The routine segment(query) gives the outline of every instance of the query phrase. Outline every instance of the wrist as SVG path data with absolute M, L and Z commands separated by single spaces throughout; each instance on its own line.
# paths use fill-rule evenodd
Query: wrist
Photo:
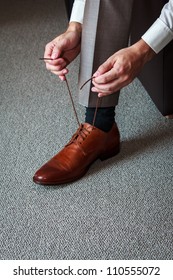
M 152 48 L 142 39 L 141 38 L 138 42 L 133 45 L 134 47 L 135 52 L 139 54 L 138 55 L 143 59 L 144 64 L 152 59 L 156 54 Z
M 82 24 L 78 22 L 70 22 L 67 30 L 69 31 L 78 32 L 80 35 L 82 31 Z

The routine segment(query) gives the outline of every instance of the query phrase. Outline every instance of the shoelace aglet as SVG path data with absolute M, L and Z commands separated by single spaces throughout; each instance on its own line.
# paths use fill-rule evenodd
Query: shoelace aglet
M 55 60 L 51 58 L 42 57 L 40 58 L 38 59 L 40 60 Z

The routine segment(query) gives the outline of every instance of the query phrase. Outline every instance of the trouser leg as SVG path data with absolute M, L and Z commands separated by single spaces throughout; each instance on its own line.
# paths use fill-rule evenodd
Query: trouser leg
M 131 18 L 134 0 L 86 0 L 86 4 L 84 16 L 83 30 L 82 34 L 81 53 L 81 58 L 79 78 L 79 85 L 82 85 L 86 80 L 92 76 L 92 75 L 103 62 L 114 53 L 120 49 L 126 47 L 128 44 L 131 22 Z M 79 92 L 79 103 L 87 107 L 96 107 L 97 94 L 91 92 L 91 81 Z M 100 107 L 107 107 L 116 106 L 118 102 L 119 93 L 117 92 L 103 98 Z

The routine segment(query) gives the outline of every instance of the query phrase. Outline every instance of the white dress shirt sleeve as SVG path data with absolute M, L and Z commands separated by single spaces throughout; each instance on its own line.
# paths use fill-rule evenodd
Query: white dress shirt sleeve
M 146 32 L 142 37 L 143 40 L 157 53 L 161 51 L 173 38 L 173 0 L 170 0 L 163 8 L 161 12 L 160 16 Z M 71 15 L 70 20 L 70 22 L 78 22 L 82 24 L 83 23 L 83 19 L 85 4 L 86 0 L 75 0 L 73 6 Z
M 142 37 L 142 39 L 156 52 L 154 53 L 159 53 L 173 38 L 173 0 L 170 0 L 163 8 L 161 12 L 160 16 L 146 32 Z
M 84 13 L 85 3 L 86 0 L 75 0 L 73 6 L 70 19 L 70 22 L 78 22 L 82 24 L 83 22 L 83 17 Z

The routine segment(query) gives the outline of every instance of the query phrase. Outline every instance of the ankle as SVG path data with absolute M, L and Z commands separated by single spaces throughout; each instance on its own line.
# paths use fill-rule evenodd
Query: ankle
M 115 121 L 115 107 L 104 107 L 102 108 L 98 108 L 97 110 L 97 114 L 95 119 L 94 126 L 101 130 L 105 132 L 109 132 L 111 129 Z M 95 108 L 93 108 L 87 107 L 86 110 L 85 118 L 85 122 L 90 124 L 93 125 L 93 121 L 95 112 Z

